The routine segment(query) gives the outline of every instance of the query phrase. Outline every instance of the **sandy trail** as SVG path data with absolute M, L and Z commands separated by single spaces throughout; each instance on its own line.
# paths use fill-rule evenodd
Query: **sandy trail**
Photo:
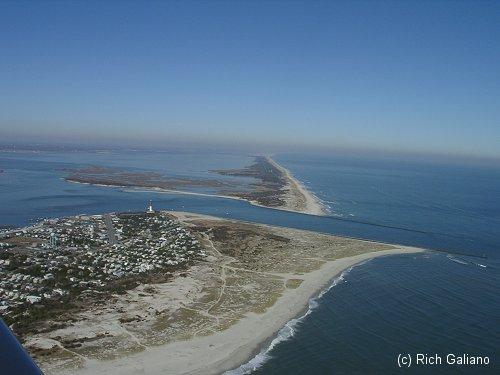
M 302 314 L 307 307 L 310 299 L 331 284 L 332 280 L 344 271 L 357 264 L 373 258 L 398 254 L 409 254 L 423 251 L 422 249 L 400 246 L 396 246 L 391 250 L 376 251 L 325 262 L 319 269 L 301 276 L 304 281 L 296 289 L 286 289 L 273 306 L 263 313 L 249 313 L 236 323 L 227 329 L 216 332 L 208 336 L 195 337 L 186 341 L 180 341 L 154 347 L 148 347 L 145 351 L 110 361 L 93 361 L 87 362 L 84 368 L 71 372 L 77 374 L 135 374 L 139 373 L 148 374 L 217 374 L 236 368 L 250 359 L 259 351 L 263 344 L 273 337 L 288 321 Z M 222 263 L 222 277 L 225 278 L 226 270 L 231 268 L 227 262 Z M 223 280 L 222 291 L 225 286 L 225 280 Z M 187 213 L 185 217 L 194 217 Z M 267 272 L 259 272 L 266 276 Z
M 195 262 L 187 272 L 183 271 L 167 283 L 141 285 L 120 296 L 114 296 L 112 301 L 98 310 L 84 312 L 73 317 L 71 324 L 47 333 L 40 333 L 31 337 L 30 345 L 49 349 L 56 345 L 63 349 L 64 342 L 73 342 L 77 337 L 91 338 L 66 353 L 75 355 L 65 359 L 59 350 L 58 357 L 46 357 L 42 367 L 47 374 L 218 374 L 238 367 L 252 358 L 287 322 L 303 314 L 309 304 L 309 300 L 331 285 L 333 280 L 345 270 L 357 264 L 376 257 L 422 252 L 423 249 L 329 235 L 308 231 L 249 223 L 184 212 L 170 212 L 188 227 L 198 231 L 209 255 Z M 111 335 L 94 341 L 94 336 L 103 331 L 109 331 Z M 137 321 L 127 318 L 139 316 Z

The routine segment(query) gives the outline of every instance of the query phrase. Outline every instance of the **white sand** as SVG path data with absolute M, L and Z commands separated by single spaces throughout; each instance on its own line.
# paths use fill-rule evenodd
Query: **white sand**
M 145 351 L 115 360 L 105 361 L 88 361 L 83 369 L 70 372 L 80 374 L 216 374 L 235 368 L 249 360 L 267 340 L 274 336 L 289 320 L 301 314 L 308 305 L 309 299 L 316 295 L 329 284 L 334 277 L 350 267 L 365 260 L 377 257 L 405 253 L 416 253 L 424 250 L 416 248 L 398 246 L 394 249 L 373 252 L 326 262 L 321 268 L 303 276 L 304 281 L 297 289 L 287 289 L 274 305 L 262 314 L 251 313 L 229 328 L 225 330 L 212 335 L 146 349 Z

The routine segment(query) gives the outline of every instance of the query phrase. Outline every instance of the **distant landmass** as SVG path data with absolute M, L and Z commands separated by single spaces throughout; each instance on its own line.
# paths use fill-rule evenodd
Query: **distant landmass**
M 311 193 L 284 168 L 269 157 L 263 156 L 256 156 L 253 164 L 241 169 L 215 169 L 210 171 L 216 174 L 240 177 L 252 177 L 256 182 L 247 185 L 230 183 L 216 179 L 178 178 L 169 177 L 153 172 L 134 172 L 115 168 L 92 166 L 79 169 L 70 169 L 66 171 L 70 174 L 64 179 L 69 182 L 106 186 L 153 189 L 168 192 L 178 192 L 203 195 L 214 195 L 245 200 L 253 204 L 266 207 L 317 215 L 324 215 L 327 211 L 318 198 Z M 215 193 L 203 193 L 183 190 L 183 189 L 206 188 L 214 189 Z

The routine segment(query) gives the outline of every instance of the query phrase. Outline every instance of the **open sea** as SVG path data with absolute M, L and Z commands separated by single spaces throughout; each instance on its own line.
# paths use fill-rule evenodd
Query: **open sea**
M 208 170 L 219 168 L 238 168 L 251 163 L 251 156 L 224 153 L 119 151 L 99 152 L 0 152 L 0 226 L 22 226 L 40 218 L 130 210 L 144 210 L 150 198 L 157 209 L 190 211 L 224 217 L 427 248 L 435 251 L 422 254 L 393 256 L 371 260 L 355 267 L 332 280 L 332 286 L 310 301 L 310 308 L 303 316 L 290 322 L 248 363 L 229 373 L 234 374 L 378 374 L 407 372 L 447 374 L 462 373 L 500 373 L 500 166 L 463 165 L 453 162 L 397 160 L 393 158 L 355 156 L 282 154 L 273 156 L 275 160 L 287 168 L 330 208 L 330 216 L 318 217 L 256 207 L 242 201 L 211 197 L 136 191 L 68 183 L 63 180 L 65 169 L 94 165 L 124 168 L 139 171 L 153 171 L 179 177 L 214 178 Z M 438 354 L 444 359 L 441 366 L 414 366 L 404 369 L 398 368 L 398 354 Z M 477 367 L 444 364 L 447 354 L 464 355 L 489 356 L 490 365 Z

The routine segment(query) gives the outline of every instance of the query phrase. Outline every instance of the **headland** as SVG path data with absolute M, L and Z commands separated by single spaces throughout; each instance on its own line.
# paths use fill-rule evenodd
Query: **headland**
M 65 232 L 65 241 L 84 241 L 82 251 L 77 243 L 72 253 L 79 254 L 74 271 L 67 273 L 73 268 L 70 254 L 58 255 L 48 248 L 47 254 L 55 261 L 61 259 L 61 265 L 49 262 L 54 269 L 55 281 L 42 281 L 43 287 L 63 289 L 77 304 L 66 311 L 49 294 L 31 302 L 29 311 L 41 311 L 54 302 L 57 313 L 49 313 L 23 325 L 22 338 L 25 345 L 47 374 L 131 374 L 141 372 L 151 374 L 216 374 L 237 367 L 248 360 L 291 319 L 299 315 L 307 308 L 309 300 L 329 285 L 336 276 L 353 265 L 375 257 L 423 251 L 419 249 L 334 236 L 307 231 L 228 220 L 197 214 L 177 212 L 157 212 L 149 214 L 113 214 L 109 216 L 68 218 L 50 223 L 48 230 L 43 230 L 43 225 L 25 228 L 23 233 L 4 239 L 14 257 L 27 255 L 31 260 L 28 246 L 42 246 L 51 240 L 44 233 Z M 114 227 L 117 243 L 111 247 L 99 242 L 109 225 Z M 89 228 L 94 228 L 94 243 L 85 242 Z M 21 290 L 26 282 L 15 277 L 16 289 Z M 61 242 L 57 251 L 66 251 Z M 68 233 L 68 228 L 80 228 Z M 12 268 L 9 273 L 20 273 Z

